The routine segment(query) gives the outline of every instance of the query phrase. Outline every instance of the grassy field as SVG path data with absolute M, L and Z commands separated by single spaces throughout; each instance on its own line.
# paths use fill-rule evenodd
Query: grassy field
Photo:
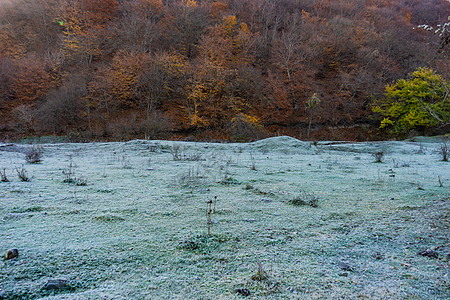
M 35 164 L 25 163 L 25 154 L 32 146 L 19 144 L 0 144 L 0 169 L 10 182 L 0 182 L 0 251 L 18 248 L 20 257 L 4 261 L 0 270 L 0 299 L 290 299 L 448 299 L 450 295 L 449 261 L 450 189 L 450 163 L 441 161 L 438 141 L 352 143 L 304 142 L 288 137 L 278 137 L 247 144 L 221 144 L 138 140 L 124 143 L 42 144 L 42 161 Z M 50 290 L 46 288 L 49 280 L 65 280 L 61 288 Z M 438 257 L 417 255 L 430 248 Z M 375 163 L 375 152 L 383 152 L 382 162 Z M 18 170 L 31 180 L 24 182 L 17 177 Z

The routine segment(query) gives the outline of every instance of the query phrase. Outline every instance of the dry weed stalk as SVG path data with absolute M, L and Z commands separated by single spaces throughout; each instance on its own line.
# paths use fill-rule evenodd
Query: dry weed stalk
M 9 182 L 9 180 L 6 175 L 6 170 L 4 167 L 3 172 L 1 170 L 0 173 L 1 181 L 4 182 Z
M 442 159 L 440 160 L 444 161 L 448 161 L 448 157 L 450 150 L 448 146 L 448 142 L 446 142 L 441 144 L 439 150 L 438 149 L 440 156 L 441 154 Z
M 214 201 L 211 200 L 207 201 L 207 210 L 206 214 L 207 218 L 207 224 L 208 236 L 210 236 L 210 229 L 212 222 L 211 217 L 212 211 L 213 213 L 212 206 L 213 202 Z
M 266 271 L 264 269 L 261 263 L 258 260 L 257 265 L 257 270 L 256 274 L 254 274 L 251 278 L 252 280 L 259 281 L 263 281 L 268 279 L 268 275 Z
M 29 178 L 26 171 L 23 166 L 19 169 L 20 168 L 16 168 L 16 171 L 20 180 L 24 182 L 27 182 L 31 180 Z

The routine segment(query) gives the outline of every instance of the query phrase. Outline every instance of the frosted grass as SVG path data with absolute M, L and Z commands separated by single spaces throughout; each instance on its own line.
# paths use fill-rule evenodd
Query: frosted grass
M 242 298 L 235 292 L 237 288 L 248 288 L 253 299 L 264 297 L 278 299 L 354 298 L 397 299 L 401 298 L 446 299 L 450 296 L 448 275 L 450 174 L 449 163 L 439 161 L 437 141 L 348 143 L 321 142 L 314 144 L 287 137 L 278 137 L 245 144 L 225 144 L 137 140 L 124 143 L 42 144 L 43 160 L 40 164 L 26 164 L 24 157 L 27 145 L 0 144 L 0 169 L 5 168 L 10 182 L 0 182 L 0 251 L 18 247 L 20 258 L 4 262 L 0 272 L 0 298 L 89 299 L 184 299 L 188 298 L 225 299 Z M 200 244 L 202 251 L 190 250 L 181 246 L 202 239 L 207 232 L 206 201 L 217 198 L 210 232 L 215 236 L 214 245 Z M 319 198 L 318 207 L 289 205 L 290 200 L 307 193 Z M 49 292 L 42 288 L 49 279 L 66 279 L 71 287 L 67 290 Z M 417 252 L 438 246 L 439 259 L 418 256 Z M 82 186 L 63 182 L 70 168 L 73 178 L 83 178 L 87 184 Z M 23 165 L 32 181 L 21 183 L 14 172 Z M 268 275 L 267 280 L 252 280 L 259 263 Z M 383 163 L 374 163 L 372 152 L 384 151 Z M 340 260 L 348 263 L 354 271 L 342 271 L 339 266 Z M 182 158 L 174 161 L 173 146 L 178 147 Z M 439 187 L 438 175 L 444 185 Z

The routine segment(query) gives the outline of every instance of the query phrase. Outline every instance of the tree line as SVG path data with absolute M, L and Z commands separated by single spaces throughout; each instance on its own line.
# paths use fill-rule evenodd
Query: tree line
M 445 23 L 450 13 L 450 3 L 442 0 L 220 0 L 17 0 L 0 4 L 0 138 L 33 135 L 65 135 L 73 140 L 149 138 L 192 138 L 202 140 L 224 140 L 245 141 L 276 134 L 287 134 L 305 139 L 345 139 L 362 140 L 383 136 L 384 128 L 394 124 L 395 115 L 386 118 L 392 98 L 387 87 L 400 80 L 427 70 L 445 82 L 449 78 L 448 39 L 427 30 L 423 25 L 434 26 Z M 415 126 L 395 127 L 396 133 L 432 127 L 443 124 L 418 122 Z

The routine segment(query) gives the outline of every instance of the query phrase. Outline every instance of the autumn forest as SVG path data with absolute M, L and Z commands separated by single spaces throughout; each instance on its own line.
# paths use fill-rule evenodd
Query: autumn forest
M 126 140 L 136 138 L 247 141 L 275 135 L 287 134 L 301 139 L 364 140 L 389 137 L 391 133 L 380 127 L 381 114 L 372 108 L 384 100 L 388 85 L 426 68 L 446 82 L 450 80 L 450 65 L 448 57 L 448 40 L 421 25 L 435 26 L 446 23 L 450 14 L 450 2 L 443 0 L 134 0 L 0 0 L 0 140 L 30 136 L 65 136 L 71 141 L 104 140 Z M 422 134 L 422 127 L 418 126 L 415 130 Z M 428 132 L 440 129 L 427 127 Z

